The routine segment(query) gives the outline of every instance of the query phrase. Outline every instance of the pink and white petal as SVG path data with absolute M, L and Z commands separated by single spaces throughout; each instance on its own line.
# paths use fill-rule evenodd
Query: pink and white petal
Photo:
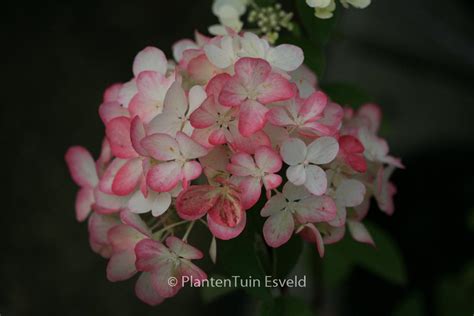
M 248 100 L 240 105 L 239 121 L 238 125 L 239 131 L 242 135 L 246 137 L 250 136 L 263 128 L 266 122 L 266 115 L 269 110 L 265 106 L 260 103 L 252 100 Z
M 231 163 L 228 164 L 227 169 L 230 172 L 234 175 L 239 176 L 249 176 L 253 174 L 256 170 L 256 166 L 254 161 L 252 157 L 248 154 L 243 152 L 236 152 L 231 158 Z
M 276 73 L 272 73 L 264 80 L 266 81 L 258 86 L 257 93 L 257 100 L 263 104 L 266 104 L 290 99 L 295 96 L 295 92 L 296 88 L 293 84 L 281 75 Z
M 180 272 L 179 265 L 177 266 L 171 262 L 166 262 L 165 264 L 161 265 L 159 270 L 152 273 L 152 284 L 153 288 L 157 291 L 160 296 L 167 298 L 175 296 L 178 293 L 182 286 L 182 283 L 180 277 Z M 179 281 L 174 285 L 170 285 L 169 278 L 174 277 Z
M 189 220 L 195 220 L 204 216 L 209 209 L 215 204 L 218 197 L 218 195 L 212 193 L 215 188 L 209 185 L 192 185 L 178 195 L 176 202 L 176 209 L 179 216 L 184 219 Z
M 188 100 L 186 96 L 185 92 L 181 85 L 180 81 L 175 81 L 168 90 L 165 97 L 164 102 L 164 112 L 169 113 L 173 113 L 177 117 L 185 117 L 186 113 L 188 109 Z
M 165 299 L 159 295 L 152 285 L 151 277 L 151 273 L 143 272 L 138 279 L 135 286 L 135 293 L 138 298 L 145 303 L 151 306 L 155 306 L 163 302 Z
M 272 247 L 276 248 L 286 243 L 291 237 L 293 233 L 295 224 L 293 217 L 291 213 L 286 211 L 282 211 L 269 217 L 265 222 L 263 228 L 263 232 L 264 238 L 267 244 Z
M 93 203 L 94 203 L 94 197 L 93 188 L 83 187 L 78 191 L 76 196 L 75 207 L 76 217 L 77 221 L 81 222 L 85 220 L 91 212 Z
M 332 161 L 336 157 L 339 150 L 339 144 L 335 138 L 331 137 L 324 136 L 317 139 L 308 145 L 307 160 L 315 164 L 326 164 Z
M 88 150 L 83 147 L 79 146 L 74 146 L 69 148 L 65 155 L 65 160 L 68 166 L 71 176 L 76 184 L 82 187 L 87 187 L 92 188 L 96 186 L 99 181 L 97 173 L 96 166 L 94 160 Z
M 104 103 L 107 102 L 117 101 L 120 91 L 122 87 L 122 83 L 117 83 L 110 85 L 104 92 L 103 97 L 103 101 Z
M 340 227 L 345 225 L 347 216 L 347 212 L 346 207 L 336 202 L 336 207 L 337 209 L 336 216 L 333 220 L 329 221 L 329 224 L 334 227 Z
M 344 237 L 346 229 L 344 224 L 343 226 L 337 227 L 328 226 L 328 228 L 325 233 L 323 237 L 324 244 L 333 244 L 340 241 Z
M 183 169 L 183 177 L 184 181 L 189 181 L 193 180 L 197 178 L 201 175 L 202 171 L 202 168 L 199 162 L 195 161 L 189 161 L 184 164 L 182 171 Z
M 189 97 L 189 102 L 188 115 L 189 115 L 195 111 L 204 101 L 207 97 L 206 91 L 199 85 L 195 85 L 189 90 L 188 99 Z
M 106 102 L 102 103 L 99 107 L 99 115 L 103 123 L 106 124 L 113 119 L 119 117 L 123 116 L 125 117 L 129 117 L 129 112 L 127 108 L 122 107 L 120 103 L 116 101 L 109 101 L 111 102 Z
M 279 187 L 282 182 L 282 179 L 280 175 L 276 174 L 269 174 L 265 176 L 264 176 L 262 180 L 263 180 L 263 183 L 267 191 L 270 190 L 274 189 L 278 187 Z
M 167 238 L 165 242 L 169 249 L 179 256 L 186 259 L 199 259 L 203 258 L 203 253 L 198 249 L 190 245 L 186 242 L 174 236 L 171 236 Z
M 257 148 L 261 146 L 271 146 L 271 141 L 267 134 L 262 130 L 255 133 L 249 137 L 245 137 L 239 132 L 237 127 L 231 126 L 230 131 L 231 136 L 227 139 L 228 143 L 230 137 L 230 144 L 231 148 L 235 151 L 239 151 L 244 152 L 250 154 L 254 154 Z
M 110 145 L 106 137 L 103 138 L 100 155 L 96 163 L 97 168 L 102 172 L 113 157 Z
M 207 82 L 213 77 L 222 71 L 217 67 L 211 63 L 205 54 L 202 54 L 190 60 L 187 67 L 187 70 L 190 76 L 191 80 L 195 81 L 195 82 L 203 85 Z
M 171 75 L 168 79 L 164 75 L 154 71 L 142 71 L 136 80 L 137 87 L 140 95 L 141 95 L 146 99 L 152 100 L 156 103 L 162 104 L 164 100 L 166 94 L 168 90 L 174 81 L 174 79 Z M 131 108 L 131 106 L 128 107 Z
M 215 76 L 209 81 L 206 87 L 206 92 L 208 96 L 213 96 L 216 101 L 222 89 L 225 84 L 231 77 L 230 75 L 226 73 L 222 73 Z
M 136 85 L 136 81 L 134 78 L 129 81 L 123 84 L 120 90 L 117 101 L 125 108 L 128 108 L 130 102 L 133 97 L 137 94 L 138 90 Z
M 133 228 L 141 233 L 146 236 L 150 237 L 151 235 L 151 231 L 147 225 L 139 215 L 127 210 L 125 210 L 120 212 L 120 218 L 123 223 Z
M 336 216 L 337 212 L 337 208 L 335 203 L 331 197 L 324 195 L 326 196 L 311 196 L 303 200 L 299 203 L 298 208 L 296 212 L 296 216 L 301 223 L 310 222 L 325 222 L 333 220 Z
M 189 39 L 182 39 L 172 45 L 173 58 L 174 58 L 176 62 L 179 62 L 183 57 L 183 53 L 185 50 L 192 49 L 198 49 L 199 47 L 196 43 Z
M 247 176 L 240 182 L 239 187 L 241 192 L 242 206 L 245 210 L 249 209 L 257 203 L 261 195 L 261 188 L 262 184 L 260 179 L 255 177 Z
M 103 192 L 109 194 L 113 194 L 112 186 L 117 173 L 128 161 L 129 160 L 125 159 L 115 158 L 107 167 L 99 182 L 99 189 Z
M 255 161 L 259 169 L 260 169 L 268 173 L 276 173 L 281 169 L 282 165 L 282 161 L 278 152 L 277 152 L 270 147 L 262 146 L 257 149 L 255 153 Z
M 299 115 L 303 117 L 307 120 L 311 120 L 320 115 L 323 111 L 327 104 L 328 100 L 327 96 L 323 92 L 319 91 L 312 94 L 304 101 L 300 110 Z
M 318 196 L 322 195 L 326 192 L 327 186 L 327 179 L 324 170 L 317 166 L 313 165 L 309 165 L 305 167 L 306 180 L 304 184 L 307 189 L 313 194 Z
M 146 137 L 146 132 L 144 122 L 140 119 L 141 118 L 137 116 L 132 119 L 131 126 L 131 137 L 132 145 L 137 153 L 138 153 L 142 156 L 147 156 L 148 152 L 143 147 L 140 143 L 142 139 Z
M 113 153 L 116 157 L 125 159 L 129 158 L 133 158 L 138 156 L 132 145 L 130 133 L 131 123 L 129 118 L 125 117 L 117 117 L 109 122 L 106 126 L 106 135 L 111 147 Z
M 186 260 L 181 260 L 180 269 L 180 271 L 181 277 L 186 276 L 187 276 L 195 282 L 199 282 L 207 279 L 207 274 L 202 270 L 198 267 L 189 261 L 185 259 Z
M 267 117 L 268 121 L 272 124 L 278 126 L 286 126 L 293 125 L 295 124 L 294 120 L 290 117 L 288 112 L 285 106 L 275 106 L 268 112 Z
M 244 229 L 246 225 L 246 212 L 242 212 L 242 217 L 240 221 L 236 226 L 232 227 L 225 226 L 220 224 L 213 220 L 209 214 L 207 216 L 207 221 L 209 229 L 214 236 L 219 239 L 224 240 L 229 240 L 234 238 L 240 235 Z
M 280 152 L 284 162 L 291 166 L 296 165 L 302 163 L 306 159 L 307 149 L 306 145 L 301 139 L 295 138 L 290 138 L 283 143 L 281 147 Z
M 347 220 L 348 227 L 349 231 L 353 238 L 357 241 L 375 246 L 375 243 L 369 232 L 365 226 L 361 222 L 353 220 Z
M 136 78 L 142 71 L 155 71 L 161 74 L 165 74 L 167 69 L 168 62 L 164 53 L 158 48 L 149 46 L 144 49 L 137 54 L 134 60 L 133 65 L 133 72 Z
M 210 143 L 209 139 L 211 134 L 215 131 L 213 126 L 210 127 L 201 129 L 194 129 L 191 135 L 191 138 L 198 143 L 207 149 L 211 151 L 214 146 L 214 145 Z
M 241 82 L 238 77 L 232 77 L 226 82 L 221 91 L 218 98 L 219 103 L 225 106 L 231 107 L 232 106 L 238 106 L 242 104 L 248 97 L 248 92 Z
M 217 224 L 222 225 L 229 227 L 233 227 L 238 226 L 242 219 L 244 212 L 243 206 L 239 196 L 232 197 L 219 195 L 219 197 L 216 201 L 214 205 L 209 209 L 208 214 Z
M 245 87 L 248 89 L 254 89 L 259 85 L 264 82 L 271 72 L 271 67 L 269 63 L 262 59 L 245 57 L 240 59 L 234 64 L 236 76 L 243 85 Z
M 210 144 L 215 146 L 225 144 L 227 141 L 226 134 L 224 130 L 219 128 L 220 129 L 213 129 L 208 138 L 208 140 Z
M 296 201 L 311 196 L 311 193 L 303 186 L 298 186 L 288 181 L 288 183 L 287 181 L 283 187 L 283 188 L 282 192 L 285 198 L 289 201 Z
M 215 103 L 214 96 L 209 96 L 202 104 L 201 106 L 191 113 L 190 118 L 190 122 L 193 127 L 202 129 L 214 125 L 217 119 L 217 113 L 215 113 Z
M 137 214 L 141 214 L 149 212 L 152 208 L 154 203 L 154 199 L 149 195 L 152 195 L 151 191 L 148 196 L 149 197 L 145 197 L 141 191 L 140 189 L 133 194 L 128 202 L 128 209 L 133 213 Z
M 151 168 L 147 174 L 147 183 L 149 187 L 153 190 L 157 192 L 168 192 L 177 186 L 178 182 L 182 179 L 182 173 L 181 166 L 176 162 L 172 161 L 159 164 Z
M 88 230 L 90 235 L 90 239 L 96 244 L 107 245 L 109 244 L 108 237 L 108 232 L 111 228 L 121 224 L 120 220 L 117 216 L 113 215 L 103 215 L 95 213 L 92 213 L 88 221 Z
M 321 258 L 324 257 L 325 250 L 324 243 L 323 239 L 318 229 L 312 224 L 307 224 L 305 229 L 304 231 L 310 235 L 311 235 L 311 239 L 313 239 L 316 245 L 319 254 Z
M 141 144 L 148 153 L 151 156 L 155 159 L 162 161 L 174 160 L 178 158 L 180 153 L 180 148 L 177 142 L 174 138 L 169 135 L 160 133 L 156 133 L 148 136 L 142 139 Z
M 375 104 L 363 104 L 359 109 L 357 113 L 358 115 L 366 120 L 369 130 L 374 134 L 378 131 L 380 124 L 382 115 L 381 110 L 379 106 Z
M 363 183 L 357 180 L 353 179 L 346 179 L 341 182 L 337 188 L 335 197 L 338 202 L 347 207 L 353 207 L 359 205 L 363 202 L 365 195 L 366 189 Z
M 140 158 L 135 158 L 128 161 L 117 173 L 113 181 L 112 186 L 112 190 L 114 194 L 121 196 L 125 196 L 130 194 L 134 191 L 138 184 L 143 174 L 142 162 Z
M 157 115 L 148 125 L 146 129 L 148 135 L 159 133 L 162 134 L 166 134 L 174 137 L 179 130 L 181 129 L 182 121 L 175 113 L 169 112 L 164 112 Z
M 194 159 L 199 158 L 205 156 L 208 152 L 208 150 L 204 147 L 195 141 L 187 135 L 179 131 L 176 135 L 176 140 L 179 146 L 180 151 L 183 156 L 187 159 Z
M 113 254 L 108 262 L 106 271 L 107 277 L 110 282 L 114 282 L 127 280 L 137 273 L 135 263 L 136 257 L 133 248 L 132 249 Z
M 101 214 L 109 214 L 118 212 L 125 207 L 128 200 L 128 196 L 118 196 L 104 193 L 97 188 L 94 191 L 94 195 L 95 203 L 93 206 L 93 210 Z
M 135 262 L 137 270 L 140 271 L 153 272 L 159 270 L 162 266 L 166 266 L 168 260 L 171 256 L 170 252 L 166 246 L 160 242 L 148 238 L 142 240 L 137 243 L 134 249 L 136 257 L 136 262 Z
M 277 193 L 277 194 L 271 197 L 265 204 L 260 213 L 261 217 L 268 217 L 284 210 L 287 205 L 287 202 L 284 195 L 283 194 Z
M 152 210 L 152 214 L 155 218 L 165 213 L 169 208 L 171 204 L 172 200 L 172 195 L 168 192 L 161 192 L 163 193 L 158 193 L 155 199 L 151 209 Z
M 286 173 L 288 180 L 292 183 L 297 186 L 303 185 L 307 181 L 307 177 L 305 168 L 303 164 L 299 164 L 297 165 L 293 165 L 289 167 L 286 171 Z
M 287 72 L 295 70 L 302 64 L 304 59 L 304 55 L 302 49 L 294 45 L 286 44 L 282 44 L 270 49 L 266 57 L 266 58 L 271 65 Z

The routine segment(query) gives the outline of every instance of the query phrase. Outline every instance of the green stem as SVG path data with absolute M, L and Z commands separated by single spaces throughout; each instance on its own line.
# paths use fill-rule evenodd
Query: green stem
M 187 223 L 189 221 L 181 221 L 179 222 L 178 222 L 171 224 L 167 226 L 166 226 L 155 233 L 154 232 L 153 236 L 158 236 L 158 238 L 164 232 L 170 229 L 183 224 Z
M 187 239 L 194 225 L 195 221 L 192 221 L 189 225 L 185 233 L 185 234 L 182 239 L 183 241 L 187 241 Z

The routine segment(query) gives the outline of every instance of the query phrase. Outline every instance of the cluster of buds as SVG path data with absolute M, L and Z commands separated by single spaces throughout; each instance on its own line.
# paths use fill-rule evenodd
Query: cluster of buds
M 298 47 L 286 44 L 272 47 L 267 40 L 252 33 L 238 33 L 228 30 L 227 34 L 210 38 L 196 32 L 195 40 L 182 39 L 173 46 L 174 61 L 168 60 L 159 48 L 148 47 L 139 52 L 133 61 L 133 76 L 128 82 L 111 85 L 105 92 L 98 112 L 105 128 L 102 152 L 96 161 L 84 147 L 74 146 L 68 150 L 65 157 L 73 180 L 80 187 L 76 201 L 76 216 L 79 221 L 88 220 L 91 248 L 108 260 L 107 277 L 112 282 L 126 280 L 138 274 L 135 290 L 141 300 L 151 305 L 155 305 L 176 294 L 182 285 L 166 282 L 171 277 L 191 276 L 196 280 L 206 279 L 206 273 L 190 261 L 203 258 L 203 253 L 189 243 L 193 227 L 203 223 L 212 236 L 210 258 L 216 260 L 216 241 L 237 238 L 246 227 L 248 212 L 256 212 L 266 219 L 263 229 L 264 238 L 269 247 L 278 247 L 297 235 L 316 245 L 320 256 L 324 256 L 324 245 L 336 242 L 342 238 L 346 228 L 357 241 L 373 244 L 373 240 L 362 222 L 373 196 L 381 210 L 389 214 L 394 212 L 392 198 L 396 190 L 389 178 L 394 169 L 403 167 L 399 160 L 389 155 L 387 143 L 377 135 L 381 117 L 380 109 L 374 104 L 364 105 L 356 111 L 339 106 L 317 87 L 316 76 L 303 65 L 303 51 Z M 263 208 L 257 210 L 258 200 L 265 202 Z
M 283 29 L 292 30 L 294 26 L 291 21 L 293 17 L 293 12 L 287 12 L 283 10 L 281 4 L 278 3 L 273 6 L 263 7 L 255 6 L 249 13 L 248 18 L 248 22 L 256 24 L 258 27 L 258 32 L 264 35 L 270 43 L 275 43 L 279 36 L 279 32 Z
M 336 8 L 336 0 L 306 0 L 307 5 L 315 9 L 315 16 L 321 19 L 328 19 L 332 17 L 334 12 Z M 341 4 L 346 8 L 349 8 L 349 6 L 353 6 L 354 8 L 363 9 L 369 6 L 372 0 L 340 0 Z

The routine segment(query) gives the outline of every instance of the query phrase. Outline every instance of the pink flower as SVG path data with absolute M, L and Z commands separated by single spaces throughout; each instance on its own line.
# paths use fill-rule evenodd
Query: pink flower
M 364 150 L 364 146 L 362 144 L 357 138 L 350 135 L 346 135 L 340 137 L 338 141 L 340 150 L 339 151 L 339 155 L 345 163 L 351 167 L 355 171 L 363 173 L 367 170 L 367 164 L 363 155 Z
M 171 236 L 166 239 L 166 246 L 159 242 L 149 239 L 145 239 L 139 242 L 135 248 L 136 258 L 136 266 L 138 270 L 150 273 L 151 283 L 153 289 L 162 297 L 167 298 L 176 295 L 182 286 L 182 278 L 185 276 L 191 277 L 195 280 L 203 280 L 207 279 L 207 274 L 190 261 L 194 259 L 200 259 L 204 256 L 199 250 L 189 245 L 177 237 Z M 176 278 L 177 282 L 175 286 L 170 285 L 168 281 L 172 277 Z
M 120 214 L 123 222 L 127 223 L 118 225 L 110 229 L 107 234 L 109 242 L 112 248 L 112 253 L 107 266 L 107 279 L 112 282 L 121 281 L 128 279 L 137 273 L 135 264 L 136 258 L 134 249 L 137 243 L 146 238 L 151 238 L 151 232 L 145 223 L 141 220 L 139 216 L 125 211 Z
M 337 140 L 331 137 L 322 137 L 317 139 L 307 146 L 302 140 L 295 138 L 289 139 L 283 143 L 280 152 L 284 162 L 289 165 L 286 174 L 289 181 L 296 185 L 304 185 L 312 194 L 321 195 L 325 193 L 327 188 L 327 181 L 325 172 L 319 165 L 330 163 L 337 155 L 339 148 Z
M 269 147 L 261 146 L 255 152 L 254 158 L 249 154 L 241 152 L 234 154 L 231 158 L 231 163 L 227 166 L 227 170 L 234 175 L 233 179 L 238 185 L 242 193 L 242 204 L 245 210 L 250 208 L 260 199 L 262 183 L 264 185 L 267 191 L 267 196 L 270 196 L 270 190 L 279 186 L 283 179 L 276 173 L 282 168 L 282 162 L 278 153 Z
M 141 145 L 145 148 L 152 158 L 161 162 L 153 165 L 147 174 L 146 179 L 148 186 L 156 192 L 166 192 L 170 191 L 176 187 L 181 180 L 184 188 L 186 188 L 191 180 L 195 179 L 201 174 L 202 170 L 201 165 L 194 159 L 207 155 L 207 149 L 197 143 L 184 133 L 178 132 L 175 139 L 169 135 L 157 133 L 146 137 L 141 141 Z
M 392 165 L 399 168 L 404 168 L 403 164 L 401 163 L 400 159 L 396 158 L 392 156 L 388 155 L 389 149 L 387 142 L 383 139 L 370 132 L 368 128 L 364 127 L 359 130 L 358 137 L 365 149 L 364 151 L 364 155 L 369 161 L 385 163 Z
M 261 212 L 261 216 L 268 217 L 264 224 L 263 231 L 265 240 L 270 247 L 278 247 L 287 242 L 291 237 L 297 223 L 301 225 L 304 224 L 318 222 L 324 222 L 333 219 L 336 213 L 336 206 L 333 200 L 328 196 L 315 196 L 303 187 L 298 187 L 289 182 L 284 185 L 282 192 L 275 195 L 268 200 Z
M 252 58 L 240 58 L 235 65 L 235 75 L 226 82 L 219 96 L 219 102 L 225 106 L 240 106 L 239 119 L 239 131 L 244 136 L 249 136 L 263 128 L 266 122 L 266 114 L 268 110 L 264 105 L 269 103 L 286 100 L 294 96 L 295 91 L 292 85 L 289 81 L 279 74 L 272 72 L 270 64 L 264 60 Z
M 220 239 L 226 240 L 237 237 L 244 229 L 246 222 L 246 215 L 241 202 L 241 195 L 233 185 L 226 181 L 221 181 L 222 186 L 201 185 L 191 186 L 187 189 L 181 192 L 176 201 L 176 208 L 179 216 L 184 219 L 189 220 L 195 220 L 202 217 L 207 213 L 207 220 L 211 233 L 216 237 Z
M 268 114 L 268 118 L 269 122 L 277 126 L 283 126 L 295 129 L 301 134 L 306 136 L 313 137 L 316 135 L 333 135 L 339 126 L 334 124 L 328 125 L 322 121 L 325 109 L 328 102 L 327 97 L 323 92 L 315 92 L 306 99 L 301 99 L 297 97 L 287 101 L 286 105 L 273 107 Z
M 150 123 L 147 128 L 148 134 L 163 133 L 174 137 L 178 132 L 182 132 L 188 135 L 191 135 L 193 129 L 189 121 L 190 116 L 194 111 L 206 98 L 206 94 L 202 87 L 198 86 L 192 86 L 187 97 L 184 90 L 179 82 L 175 82 L 169 89 L 166 95 L 164 102 L 163 112 L 155 117 Z
M 392 215 L 395 209 L 394 208 L 393 196 L 396 194 L 397 190 L 394 184 L 391 182 L 389 180 L 395 168 L 394 166 L 385 167 L 380 167 L 377 172 L 376 177 L 374 184 L 374 195 L 378 205 L 381 210 L 389 215 Z

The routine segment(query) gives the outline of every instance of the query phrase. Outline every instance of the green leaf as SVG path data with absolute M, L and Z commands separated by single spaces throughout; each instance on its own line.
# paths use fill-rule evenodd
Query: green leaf
M 262 306 L 260 314 L 262 316 L 309 316 L 313 315 L 313 314 L 310 308 L 304 301 L 299 298 L 290 296 L 281 296 L 272 301 L 266 301 Z
M 338 243 L 328 246 L 328 258 L 336 252 L 336 256 L 333 260 L 333 264 L 337 261 L 345 260 L 348 265 L 357 265 L 366 269 L 384 279 L 395 284 L 402 285 L 406 284 L 407 280 L 404 263 L 398 247 L 390 235 L 376 225 L 364 222 L 370 232 L 376 244 L 376 248 L 354 241 L 350 236 L 346 235 L 344 239 Z M 346 276 L 345 274 L 332 276 L 336 280 Z M 327 269 L 331 269 L 330 262 L 328 263 L 323 260 L 324 264 L 328 266 Z M 352 267 L 343 267 L 342 270 L 349 269 Z
M 202 287 L 200 293 L 201 291 L 201 296 L 204 302 L 206 303 L 210 303 L 215 300 L 223 296 L 236 290 L 236 287 L 231 286 L 229 287 L 215 287 L 209 286 L 207 287 Z M 209 278 L 220 279 L 224 280 L 226 278 L 225 277 L 218 275 L 213 275 Z M 233 285 L 233 282 L 231 282 L 231 285 Z
M 343 83 L 328 83 L 326 84 L 322 84 L 321 88 L 327 93 L 332 100 L 339 104 L 344 106 L 348 105 L 352 107 L 358 107 L 363 104 L 372 101 L 372 99 L 366 91 L 359 87 L 353 84 Z
M 344 256 L 344 252 L 340 252 L 339 248 L 335 248 L 331 246 L 328 246 L 323 259 L 322 260 L 322 276 L 325 287 L 330 289 L 338 287 L 344 280 L 348 278 L 354 266 L 354 262 L 347 260 L 346 256 Z
M 408 297 L 403 300 L 395 310 L 393 314 L 393 316 L 419 316 L 424 315 L 422 302 L 421 295 L 418 293 L 411 293 Z
M 303 247 L 303 243 L 302 239 L 297 236 L 293 236 L 287 243 L 277 248 L 273 249 L 273 274 L 277 279 L 282 279 L 286 278 L 293 269 L 297 263 L 300 257 Z

